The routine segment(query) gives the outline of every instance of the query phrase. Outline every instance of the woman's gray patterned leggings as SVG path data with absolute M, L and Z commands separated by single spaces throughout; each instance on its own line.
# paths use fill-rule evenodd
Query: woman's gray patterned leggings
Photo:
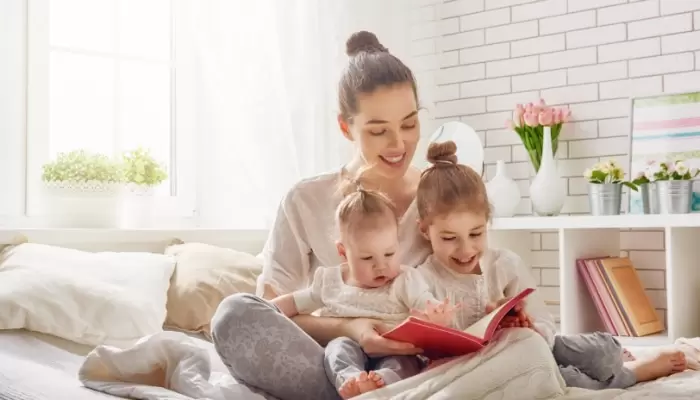
M 251 294 L 235 294 L 222 301 L 212 319 L 212 337 L 216 350 L 234 378 L 252 388 L 261 390 L 279 399 L 286 400 L 306 399 L 311 400 L 334 400 L 339 399 L 336 389 L 327 378 L 324 366 L 324 348 L 308 335 L 292 321 L 286 317 L 272 304 Z

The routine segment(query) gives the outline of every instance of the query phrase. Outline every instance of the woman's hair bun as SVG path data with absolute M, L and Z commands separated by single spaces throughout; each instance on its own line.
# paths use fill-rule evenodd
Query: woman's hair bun
M 430 143 L 427 154 L 427 159 L 432 165 L 443 163 L 457 164 L 458 159 L 456 154 L 457 148 L 455 142 L 451 141 L 445 141 L 447 142 L 435 143 Z
M 388 49 L 381 44 L 374 33 L 366 31 L 359 31 L 352 34 L 346 42 L 346 53 L 350 58 L 362 52 L 372 53 L 375 52 L 388 52 Z

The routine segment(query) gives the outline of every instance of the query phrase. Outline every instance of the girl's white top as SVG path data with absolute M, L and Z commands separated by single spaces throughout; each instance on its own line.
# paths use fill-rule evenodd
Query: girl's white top
M 440 301 L 448 297 L 452 304 L 461 302 L 462 306 L 456 313 L 453 322 L 456 329 L 465 330 L 486 314 L 485 308 L 488 303 L 497 301 L 506 297 L 513 297 L 526 288 L 537 288 L 536 283 L 529 269 L 518 255 L 508 250 L 490 249 L 485 252 L 480 261 L 482 274 L 459 274 L 448 268 L 443 266 L 431 255 L 418 269 L 428 282 L 435 297 Z M 536 290 L 524 300 L 525 310 L 534 320 L 534 325 L 552 347 L 556 328 L 554 321 L 537 289 Z
M 308 314 L 312 313 L 327 317 L 364 318 L 375 318 L 390 324 L 396 324 L 407 318 L 411 309 L 424 310 L 427 301 L 436 301 L 425 279 L 414 267 L 402 267 L 402 272 L 391 282 L 381 287 L 368 289 L 352 286 L 345 283 L 342 274 L 342 266 L 336 267 L 321 267 L 317 269 L 310 287 L 294 292 L 293 296 L 299 314 Z
M 309 285 L 316 269 L 320 266 L 340 265 L 343 261 L 338 254 L 336 243 L 339 234 L 335 219 L 336 209 L 342 198 L 338 190 L 341 179 L 341 170 L 320 175 L 300 181 L 290 189 L 280 204 L 275 221 L 261 255 L 263 259 L 263 271 L 258 280 L 256 295 L 262 296 L 264 284 L 269 284 L 281 295 L 305 288 Z M 402 217 L 399 223 L 399 248 L 397 254 L 400 263 L 404 265 L 416 266 L 422 263 L 431 252 L 430 245 L 420 234 L 417 223 L 418 215 L 415 200 Z

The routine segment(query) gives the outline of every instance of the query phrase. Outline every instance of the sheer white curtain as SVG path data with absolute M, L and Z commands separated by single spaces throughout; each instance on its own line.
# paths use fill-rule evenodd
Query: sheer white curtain
M 178 126 L 184 139 L 179 143 L 181 155 L 196 170 L 198 215 L 201 225 L 246 228 L 263 228 L 269 226 L 282 195 L 300 178 L 336 168 L 349 159 L 352 149 L 337 128 L 337 79 L 345 61 L 345 40 L 352 31 L 362 29 L 375 31 L 383 43 L 398 55 L 405 54 L 409 34 L 404 3 L 398 0 L 271 0 L 237 1 L 224 0 L 188 1 L 178 2 L 177 37 Z

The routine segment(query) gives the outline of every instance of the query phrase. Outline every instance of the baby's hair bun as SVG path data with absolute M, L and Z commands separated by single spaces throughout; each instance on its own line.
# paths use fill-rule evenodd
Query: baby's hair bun
M 375 52 L 388 52 L 388 49 L 381 44 L 374 33 L 366 31 L 359 31 L 352 34 L 346 43 L 346 54 L 350 57 L 355 56 L 362 52 L 372 53 Z
M 457 149 L 456 144 L 452 141 L 448 141 L 440 143 L 431 143 L 428 148 L 427 157 L 428 162 L 434 165 L 439 164 L 451 164 L 456 165 L 458 160 L 456 153 Z

